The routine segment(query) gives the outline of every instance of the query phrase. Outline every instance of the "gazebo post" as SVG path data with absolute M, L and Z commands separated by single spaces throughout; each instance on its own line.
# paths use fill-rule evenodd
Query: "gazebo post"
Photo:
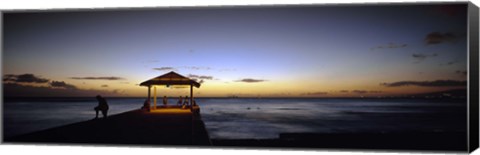
M 151 86 L 148 86 L 148 96 L 147 94 L 148 98 L 147 97 L 148 101 L 149 102 L 150 102 L 151 94 Z
M 156 109 L 157 97 L 156 87 L 154 85 L 154 105 L 153 109 Z
M 149 107 L 148 108 L 150 109 L 150 88 L 153 86 L 148 86 L 148 96 L 147 94 L 148 98 L 147 96 L 148 105 Z
M 193 111 L 193 86 L 194 85 L 190 84 L 190 110 Z

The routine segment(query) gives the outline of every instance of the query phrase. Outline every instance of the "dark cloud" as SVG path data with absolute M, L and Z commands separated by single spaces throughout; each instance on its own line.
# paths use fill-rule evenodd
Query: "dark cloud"
M 264 82 L 268 80 L 259 79 L 245 78 L 243 79 L 235 81 L 238 82 L 242 82 L 251 83 Z
M 81 80 L 121 80 L 125 79 L 121 77 L 116 77 L 113 76 L 109 77 L 70 77 L 70 79 Z
M 205 80 L 213 80 L 213 77 L 211 76 L 199 75 L 189 74 L 188 76 L 189 78 L 193 78 Z
M 455 73 L 460 75 L 465 76 L 467 75 L 467 71 L 465 70 L 459 70 L 455 71 Z
M 343 93 L 349 93 L 362 94 L 366 94 L 368 93 L 373 94 L 378 93 L 382 93 L 382 91 L 372 90 L 341 90 L 338 92 Z
M 16 83 L 5 83 L 3 86 L 4 90 L 3 92 L 5 97 L 93 97 L 100 94 L 103 96 L 115 96 L 115 94 L 111 92 L 107 91 L 99 90 L 95 90 L 73 89 L 60 89 L 48 86 L 34 86 L 24 85 Z M 53 84 L 56 85 L 61 85 L 63 84 L 57 83 Z
M 58 88 L 71 89 L 76 89 L 76 87 L 74 85 L 68 84 L 63 81 L 52 81 L 51 83 L 50 81 L 50 86 L 54 88 Z
M 427 55 L 421 54 L 412 54 L 412 57 L 420 61 L 421 61 L 427 58 Z
M 101 87 L 108 87 L 108 85 L 101 85 Z
M 301 94 L 301 95 L 310 96 L 314 96 L 327 95 L 328 93 L 329 92 L 324 92 L 318 91 L 320 92 L 310 92 Z
M 201 84 L 203 84 L 205 81 L 202 79 L 200 79 L 202 80 L 193 78 L 191 79 Z
M 205 80 L 211 80 L 215 79 L 211 76 L 199 75 L 189 74 L 188 77 L 197 82 L 201 84 L 205 82 Z
M 119 89 L 115 89 L 111 92 L 114 94 L 123 94 L 127 91 Z
M 6 82 L 12 82 L 16 81 L 16 76 L 11 74 L 8 74 L 3 76 L 3 81 Z
M 364 90 L 353 90 L 350 92 L 360 94 L 365 94 L 369 92 L 370 91 Z
M 457 38 L 457 36 L 452 33 L 446 32 L 448 33 L 435 32 L 434 32 L 427 34 L 427 35 L 424 40 L 427 45 L 432 44 L 438 44 L 446 42 L 455 42 Z
M 52 80 L 53 81 L 49 82 L 50 80 L 48 79 L 38 77 L 33 74 L 24 74 L 16 75 L 12 74 L 8 74 L 3 76 L 5 77 L 3 78 L 4 82 L 7 82 L 7 84 L 12 84 L 12 85 L 28 87 L 35 87 L 31 85 L 35 83 L 38 84 L 48 84 L 46 85 L 50 87 L 44 87 L 47 88 L 55 88 L 72 89 L 76 89 L 75 85 L 68 84 L 63 81 L 56 81 Z
M 459 63 L 459 61 L 450 61 L 446 63 L 442 63 L 438 64 L 441 66 L 445 65 L 449 66 L 453 65 L 457 63 Z
M 412 57 L 417 60 L 416 63 L 423 61 L 428 58 L 435 57 L 439 55 L 435 53 L 434 53 L 430 55 L 422 54 L 412 54 Z
M 6 82 L 11 82 L 28 83 L 46 83 L 50 80 L 48 79 L 38 77 L 33 74 L 22 74 L 18 75 L 10 74 L 6 74 L 5 76 L 4 74 L 3 81 Z
M 157 68 L 153 68 L 153 70 L 166 71 L 177 70 L 173 67 L 161 67 Z
M 381 85 L 388 87 L 393 87 L 412 86 L 431 87 L 440 87 L 459 86 L 466 86 L 467 84 L 467 82 L 466 81 L 448 80 L 437 80 L 433 81 L 401 81 L 389 83 L 381 83 Z
M 456 61 L 451 61 L 446 64 L 448 65 L 452 65 L 458 62 Z
M 374 47 L 371 48 L 371 50 L 382 49 L 390 49 L 403 48 L 407 47 L 407 44 L 403 44 L 389 43 L 390 44 L 381 45 Z

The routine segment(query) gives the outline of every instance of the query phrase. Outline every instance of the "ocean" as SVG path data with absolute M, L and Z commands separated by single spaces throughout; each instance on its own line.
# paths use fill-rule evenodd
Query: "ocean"
M 268 98 L 197 98 L 196 100 L 201 109 L 200 113 L 211 138 L 216 139 L 269 139 L 278 138 L 280 133 L 378 133 L 401 132 L 466 132 L 467 116 L 467 104 L 465 100 L 402 99 L 342 99 Z M 93 109 L 97 104 L 96 98 L 43 98 L 21 99 L 4 99 L 3 108 L 3 131 L 4 137 L 8 137 L 92 119 L 96 116 Z M 140 108 L 146 98 L 106 98 L 110 107 L 109 115 L 117 114 Z M 169 99 L 169 103 L 176 103 L 176 99 Z

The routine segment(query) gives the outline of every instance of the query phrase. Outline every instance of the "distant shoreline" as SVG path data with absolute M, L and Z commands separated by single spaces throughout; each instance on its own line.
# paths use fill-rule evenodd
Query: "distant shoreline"
M 426 93 L 414 94 L 387 95 L 381 96 L 361 96 L 361 94 L 357 94 L 360 96 L 350 97 L 344 97 L 310 96 L 293 96 L 295 97 L 287 96 L 255 96 L 243 97 L 234 95 L 222 96 L 207 96 L 197 97 L 194 95 L 195 98 L 204 98 L 213 99 L 217 98 L 222 99 L 278 99 L 444 99 L 467 100 L 467 89 L 454 89 L 452 90 Z M 4 99 L 30 98 L 89 98 L 94 98 L 94 96 L 3 96 Z M 103 96 L 109 98 L 148 98 L 145 96 Z M 167 96 L 170 98 L 176 98 L 179 96 Z

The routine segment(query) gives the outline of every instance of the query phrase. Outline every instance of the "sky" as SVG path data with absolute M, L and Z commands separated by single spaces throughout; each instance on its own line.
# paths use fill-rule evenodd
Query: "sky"
M 430 5 L 310 6 L 176 8 L 167 8 L 69 11 L 7 12 L 3 14 L 3 83 L 5 96 L 93 96 L 99 94 L 106 96 L 147 96 L 147 88 L 138 85 L 143 81 L 173 71 L 201 82 L 201 87 L 194 90 L 194 96 L 213 97 L 237 96 L 244 97 L 339 97 L 384 96 L 424 93 L 466 88 L 467 72 L 467 26 L 466 5 L 434 5 Z M 170 96 L 189 95 L 189 88 L 157 86 L 157 94 Z

